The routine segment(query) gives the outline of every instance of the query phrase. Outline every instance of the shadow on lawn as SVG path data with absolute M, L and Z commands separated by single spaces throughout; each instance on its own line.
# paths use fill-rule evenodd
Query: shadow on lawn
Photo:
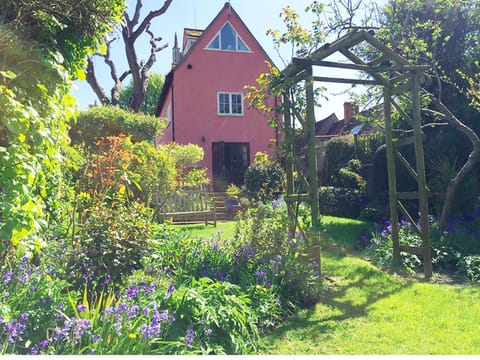
M 332 332 L 348 325 L 348 320 L 368 316 L 370 307 L 378 301 L 411 286 L 411 282 L 388 275 L 373 267 L 369 264 L 360 260 L 346 256 L 328 254 L 328 267 L 325 273 L 326 277 L 325 281 L 329 281 L 329 288 L 326 292 L 324 297 L 314 308 L 302 311 L 292 317 L 272 332 L 273 337 L 281 337 L 285 332 L 296 331 L 301 340 L 315 340 L 322 336 L 330 336 L 325 332 Z

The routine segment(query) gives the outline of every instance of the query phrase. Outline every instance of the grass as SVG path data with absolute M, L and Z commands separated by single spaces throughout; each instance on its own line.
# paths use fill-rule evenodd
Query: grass
M 212 236 L 216 236 L 220 233 L 222 237 L 228 239 L 233 237 L 235 229 L 236 223 L 235 221 L 217 221 L 217 226 L 215 227 L 211 225 L 198 224 L 184 225 L 183 224 L 182 228 L 193 235 L 193 236 L 198 237 L 208 238 Z
M 371 224 L 360 220 L 349 219 L 331 216 L 323 216 L 321 217 L 323 239 L 324 237 L 328 243 L 343 246 L 352 250 L 362 234 L 369 234 L 371 230 Z
M 324 300 L 311 309 L 302 310 L 283 323 L 263 339 L 267 354 L 299 355 L 314 354 L 398 355 L 457 354 L 480 354 L 480 287 L 429 283 L 409 280 L 385 273 L 367 262 L 357 257 L 324 250 L 322 254 L 322 266 L 329 289 Z M 323 217 L 323 232 L 328 242 L 348 249 L 353 246 L 361 233 L 368 232 L 368 225 L 360 221 L 330 217 Z M 234 223 L 219 223 L 218 228 L 191 228 L 192 234 L 202 236 L 210 236 L 220 230 L 224 231 L 225 236 L 233 235 Z
M 480 288 L 471 286 L 457 286 L 425 283 L 410 281 L 387 274 L 360 259 L 323 252 L 323 272 L 329 276 L 331 289 L 324 300 L 311 309 L 301 311 L 292 318 L 282 324 L 264 339 L 269 354 L 329 354 L 383 355 L 469 354 L 480 354 Z

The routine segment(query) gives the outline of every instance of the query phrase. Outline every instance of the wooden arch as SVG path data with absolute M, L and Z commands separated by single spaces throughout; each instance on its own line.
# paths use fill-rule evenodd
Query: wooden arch
M 424 256 L 424 276 L 429 279 L 432 275 L 431 245 L 429 235 L 428 212 L 428 191 L 426 180 L 421 124 L 420 85 L 424 78 L 423 73 L 430 67 L 409 64 L 407 60 L 396 53 L 374 37 L 373 32 L 362 30 L 353 30 L 344 36 L 331 43 L 326 44 L 305 58 L 294 58 L 291 64 L 281 72 L 281 79 L 290 86 L 283 95 L 286 156 L 287 192 L 286 200 L 291 210 L 293 202 L 300 200 L 310 200 L 312 215 L 312 223 L 314 227 L 319 225 L 319 207 L 317 171 L 317 158 L 315 144 L 315 115 L 314 82 L 329 82 L 351 84 L 379 85 L 383 87 L 384 122 L 386 139 L 390 213 L 390 218 L 392 229 L 393 253 L 394 264 L 401 263 L 400 251 L 405 251 Z M 308 141 L 308 171 L 310 175 L 308 185 L 308 194 L 294 194 L 294 163 L 290 154 L 294 154 L 294 144 L 299 138 Z M 422 240 L 422 247 L 400 246 L 398 228 L 399 210 L 418 232 Z M 397 186 L 395 164 L 395 157 L 405 166 L 418 185 L 418 190 L 414 192 L 397 192 Z M 367 79 L 338 78 L 314 76 L 313 67 L 346 69 L 361 71 L 369 75 Z M 394 139 L 392 131 L 392 107 L 396 108 L 407 121 L 410 127 L 412 136 Z M 305 91 L 306 107 L 305 118 L 296 112 L 293 105 L 295 100 L 289 88 L 305 80 Z M 352 48 L 366 42 L 375 49 L 379 56 L 371 61 L 365 62 L 351 51 Z M 401 201 L 417 198 L 420 211 L 420 221 L 419 226 Z M 403 111 L 395 101 L 395 95 L 410 94 L 411 106 L 410 113 Z M 415 166 L 411 165 L 401 153 L 399 148 L 413 144 L 415 153 Z M 344 63 L 327 61 L 324 59 L 338 52 L 349 61 Z M 320 242 L 317 236 L 313 245 L 315 258 L 320 256 Z M 295 128 L 296 124 L 300 124 L 299 128 Z

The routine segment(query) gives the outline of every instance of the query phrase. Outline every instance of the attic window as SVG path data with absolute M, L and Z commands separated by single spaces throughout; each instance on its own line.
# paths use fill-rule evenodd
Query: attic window
M 215 50 L 220 50 L 242 52 L 250 52 L 250 50 L 243 41 L 233 28 L 229 22 L 227 22 L 216 35 L 208 45 L 206 49 Z

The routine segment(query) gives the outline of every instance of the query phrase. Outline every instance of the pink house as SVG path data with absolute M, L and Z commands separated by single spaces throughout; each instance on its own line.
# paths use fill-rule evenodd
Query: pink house
M 203 148 L 205 155 L 204 159 L 199 165 L 208 169 L 208 176 L 212 180 L 210 186 L 214 191 L 223 191 L 228 184 L 242 185 L 245 171 L 256 152 L 265 151 L 272 156 L 278 143 L 278 130 L 268 126 L 268 117 L 263 113 L 254 109 L 248 109 L 245 85 L 255 85 L 259 75 L 268 71 L 266 61 L 271 61 L 265 52 L 230 4 L 226 3 L 219 13 L 205 30 L 184 29 L 183 51 L 179 50 L 176 37 L 173 52 L 173 64 L 172 69 L 165 78 L 165 84 L 159 99 L 156 115 L 168 118 L 168 125 L 163 135 L 157 139 L 157 144 L 165 144 L 172 141 L 182 144 L 197 144 Z

